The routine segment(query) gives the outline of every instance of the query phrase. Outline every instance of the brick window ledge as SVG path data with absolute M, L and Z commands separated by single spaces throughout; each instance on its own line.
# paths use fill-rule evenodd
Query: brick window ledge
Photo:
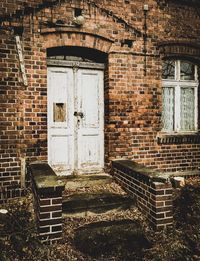
M 200 144 L 200 133 L 194 132 L 196 133 L 170 133 L 172 134 L 164 133 L 159 133 L 157 136 L 157 143 L 160 144 Z

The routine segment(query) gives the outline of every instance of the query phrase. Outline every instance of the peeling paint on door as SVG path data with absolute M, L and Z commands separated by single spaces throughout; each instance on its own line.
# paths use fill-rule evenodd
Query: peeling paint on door
M 49 67 L 48 70 L 48 156 L 49 164 L 54 168 L 57 173 L 62 175 L 76 173 L 89 173 L 102 171 L 104 166 L 104 135 L 103 131 L 104 127 L 104 113 L 103 90 L 103 71 L 99 70 L 83 69 L 76 67 L 76 71 L 72 68 L 56 67 Z

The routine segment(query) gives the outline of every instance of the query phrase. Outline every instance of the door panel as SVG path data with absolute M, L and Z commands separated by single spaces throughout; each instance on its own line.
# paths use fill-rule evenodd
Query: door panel
M 61 136 L 56 135 L 51 137 L 52 155 L 54 165 L 60 165 L 60 168 L 61 166 L 66 164 L 68 167 L 68 169 L 72 169 L 73 168 L 72 163 L 72 158 L 70 158 L 70 151 L 72 146 L 73 146 L 71 137 L 66 135 L 65 136 L 59 135 Z
M 79 169 L 83 171 L 85 169 L 87 170 L 91 168 L 94 168 L 95 171 L 98 167 L 101 167 L 100 162 L 100 146 L 98 139 L 98 135 L 82 135 L 80 143 L 80 148 L 82 148 L 82 150 L 80 150 L 79 157 Z
M 104 147 L 103 136 L 103 75 L 103 71 L 85 70 L 79 70 L 77 76 L 78 80 L 77 84 L 78 90 L 78 110 L 83 113 L 83 118 L 80 119 L 80 125 L 78 129 L 78 167 L 79 171 L 86 172 L 90 171 L 90 172 L 99 170 L 103 168 Z
M 48 124 L 49 128 L 48 133 L 48 152 L 49 162 L 52 167 L 57 171 L 65 173 L 72 171 L 74 163 L 74 118 L 73 114 L 74 108 L 73 109 L 74 103 L 73 74 L 72 69 L 64 68 L 48 68 Z
M 79 74 L 81 78 L 81 81 L 78 87 L 79 87 L 79 96 L 78 94 L 79 100 L 79 105 L 80 111 L 82 111 L 84 116 L 82 124 L 82 128 L 87 129 L 94 128 L 98 129 L 99 127 L 99 87 L 100 89 L 99 83 L 98 72 L 96 73 L 89 73 L 80 71 Z

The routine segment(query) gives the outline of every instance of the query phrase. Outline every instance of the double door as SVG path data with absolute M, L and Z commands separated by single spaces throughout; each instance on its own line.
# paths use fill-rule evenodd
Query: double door
M 56 172 L 61 175 L 65 175 L 75 173 L 89 173 L 102 171 L 104 166 L 104 126 L 103 71 L 99 70 L 61 67 L 49 67 L 48 70 L 48 159 L 49 163 Z

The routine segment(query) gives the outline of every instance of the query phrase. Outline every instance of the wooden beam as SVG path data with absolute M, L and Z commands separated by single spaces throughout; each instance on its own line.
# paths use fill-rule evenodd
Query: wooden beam
M 23 82 L 26 87 L 28 84 L 27 78 L 25 70 L 25 65 L 23 56 L 22 47 L 20 39 L 21 38 L 17 35 L 16 37 L 15 35 L 17 50 L 19 59 L 20 67 L 22 75 Z

